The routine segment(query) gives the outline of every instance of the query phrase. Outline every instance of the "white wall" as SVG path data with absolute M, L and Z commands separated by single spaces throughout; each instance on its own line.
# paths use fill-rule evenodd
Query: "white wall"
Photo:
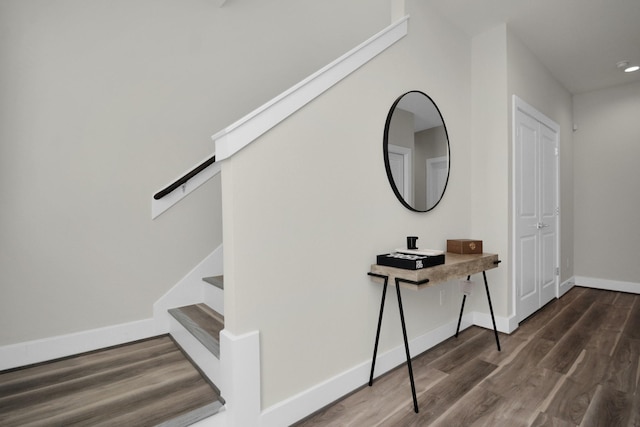
M 554 79 L 549 72 L 522 42 L 511 32 L 506 24 L 502 24 L 473 37 L 473 111 L 472 182 L 472 238 L 482 239 L 484 251 L 498 253 L 503 262 L 500 267 L 487 273 L 496 314 L 503 316 L 512 316 L 515 312 L 513 301 L 511 246 L 511 123 L 512 95 L 517 95 L 559 124 L 561 141 L 560 153 L 561 157 L 561 258 L 564 263 L 561 267 L 561 282 L 573 276 L 573 158 L 571 94 Z M 488 307 L 483 292 L 476 292 L 471 300 L 471 308 L 487 313 Z
M 152 317 L 152 304 L 222 242 L 220 179 L 214 179 L 154 221 L 150 219 L 150 195 L 214 151 L 210 136 L 385 27 L 389 22 L 389 0 L 329 1 L 282 0 L 277 2 L 228 1 L 221 9 L 218 1 L 184 0 L 87 1 L 77 0 L 3 0 L 0 4 L 0 195 L 0 346 Z
M 261 341 L 262 402 L 264 409 L 368 360 L 371 355 L 382 288 L 366 275 L 376 255 L 404 245 L 407 234 L 419 236 L 420 247 L 444 249 L 447 237 L 468 235 L 470 228 L 469 191 L 470 105 L 470 40 L 417 1 L 409 1 L 407 11 L 410 16 L 409 35 L 223 164 L 223 209 L 225 253 L 225 300 L 227 328 L 233 335 L 259 329 Z M 451 141 L 452 172 L 445 197 L 434 211 L 420 214 L 405 209 L 396 199 L 387 180 L 382 153 L 383 129 L 388 110 L 399 95 L 414 88 L 430 95 L 443 113 Z M 460 301 L 455 284 L 445 286 L 407 293 L 404 300 L 410 339 L 457 318 Z M 401 344 L 396 298 L 391 291 L 387 298 L 388 309 L 381 337 L 381 352 Z M 439 306 L 438 290 L 446 289 L 445 305 Z
M 499 268 L 487 272 L 495 313 L 500 316 L 510 316 L 510 306 L 508 273 L 510 266 L 508 255 L 508 152 L 508 113 L 505 101 L 507 97 L 507 74 L 506 27 L 500 26 L 473 37 L 472 66 L 472 154 L 471 158 L 470 203 L 472 231 L 468 236 L 459 237 L 483 240 L 483 251 L 490 253 L 497 253 L 502 261 Z M 470 308 L 487 313 L 489 312 L 485 294 L 481 287 L 477 287 L 478 291 L 473 294 L 469 304 Z
M 573 163 L 574 159 L 573 120 L 572 100 L 571 93 L 561 85 L 530 51 L 510 30 L 507 34 L 508 62 L 508 79 L 509 127 L 512 122 L 511 96 L 516 95 L 558 124 L 560 128 L 560 145 L 559 149 L 560 163 L 560 283 L 574 276 L 574 226 L 573 222 L 574 214 L 573 196 L 574 192 L 574 184 Z
M 575 269 L 576 275 L 591 278 L 625 282 L 640 283 L 640 225 L 640 194 L 637 189 L 640 179 L 638 134 L 640 136 L 640 83 L 631 83 L 607 89 L 575 95 L 573 99 L 574 107 L 574 118 L 578 129 L 575 133 Z

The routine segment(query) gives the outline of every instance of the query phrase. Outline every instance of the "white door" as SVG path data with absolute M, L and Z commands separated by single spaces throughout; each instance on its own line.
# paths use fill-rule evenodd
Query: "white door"
M 426 185 L 427 193 L 426 197 L 428 210 L 438 202 L 444 191 L 447 181 L 449 168 L 447 155 L 441 157 L 426 159 L 426 171 L 427 181 Z
M 540 261 L 541 283 L 540 307 L 550 301 L 558 295 L 559 267 L 559 232 L 558 228 L 559 216 L 559 180 L 558 167 L 559 161 L 558 132 L 553 130 L 544 124 L 540 123 L 541 165 L 540 221 L 541 225 L 540 232 L 541 256 Z
M 413 202 L 411 180 L 412 175 L 411 166 L 412 158 L 410 149 L 403 147 L 390 144 L 388 146 L 388 155 L 391 172 L 396 187 L 405 201 L 411 205 Z
M 513 192 L 514 210 L 514 281 L 517 315 L 518 321 L 523 320 L 555 297 L 557 293 L 559 266 L 558 257 L 559 237 L 558 230 L 559 209 L 558 190 L 558 125 L 517 98 L 514 98 L 514 145 L 514 159 L 513 163 L 514 185 Z

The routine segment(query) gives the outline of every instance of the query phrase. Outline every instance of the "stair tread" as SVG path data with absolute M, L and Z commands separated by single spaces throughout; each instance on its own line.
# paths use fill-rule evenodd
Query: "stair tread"
M 169 313 L 175 318 L 199 341 L 212 353 L 219 358 L 219 336 L 220 332 L 224 327 L 224 316 L 216 312 L 205 304 L 195 304 L 168 310 Z
M 202 280 L 208 283 L 221 289 L 224 289 L 224 278 L 223 274 L 218 276 L 206 277 Z

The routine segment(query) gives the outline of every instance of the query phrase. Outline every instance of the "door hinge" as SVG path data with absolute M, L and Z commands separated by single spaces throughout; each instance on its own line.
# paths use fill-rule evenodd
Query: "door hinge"
M 556 208 L 556 215 L 559 215 L 560 213 L 560 208 L 558 205 Z
M 558 156 L 559 155 L 559 151 L 558 147 L 555 147 L 555 156 Z
M 556 267 L 555 270 L 555 275 L 558 276 L 560 275 L 560 271 L 559 267 Z

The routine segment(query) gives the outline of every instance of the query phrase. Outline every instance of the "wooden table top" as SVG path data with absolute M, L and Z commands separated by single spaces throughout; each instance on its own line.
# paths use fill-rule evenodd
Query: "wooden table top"
M 445 264 L 415 270 L 411 270 L 373 264 L 371 267 L 371 273 L 389 277 L 389 284 L 395 285 L 395 278 L 416 282 L 420 282 L 428 279 L 428 282 L 418 285 L 408 283 L 401 281 L 401 286 L 415 290 L 463 277 L 498 267 L 498 255 L 489 253 L 475 254 L 460 254 L 445 252 Z M 382 279 L 374 278 L 374 280 L 382 283 Z

